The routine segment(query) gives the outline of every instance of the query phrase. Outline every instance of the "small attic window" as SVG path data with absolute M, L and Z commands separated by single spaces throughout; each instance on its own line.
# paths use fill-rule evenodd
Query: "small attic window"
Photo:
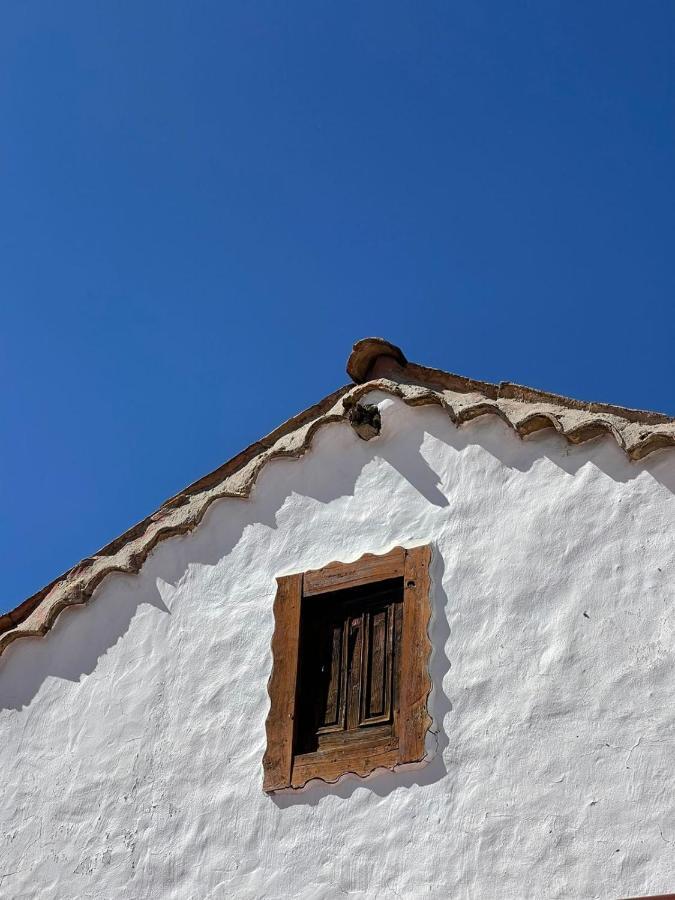
M 278 578 L 273 643 L 273 669 L 269 685 L 271 706 L 267 722 L 267 749 L 264 760 L 264 789 L 269 792 L 290 787 L 301 787 L 314 777 L 333 782 L 348 771 L 364 776 L 375 769 L 423 759 L 424 739 L 430 722 L 425 704 L 431 685 L 427 669 L 430 646 L 426 630 L 430 616 L 429 581 L 430 547 L 398 548 L 382 556 L 367 555 L 351 564 L 333 563 L 319 570 Z
M 297 699 L 297 753 L 307 754 L 332 748 L 340 749 L 394 736 L 394 711 L 398 706 L 401 642 L 403 579 L 399 578 L 335 592 L 331 596 L 317 595 L 302 600 Z

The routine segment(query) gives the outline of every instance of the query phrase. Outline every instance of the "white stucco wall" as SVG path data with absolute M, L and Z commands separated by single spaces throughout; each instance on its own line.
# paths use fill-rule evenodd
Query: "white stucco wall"
M 4 788 L 0 814 L 0 896 L 15 898 L 299 898 L 609 898 L 675 889 L 675 734 L 674 597 L 675 451 L 662 451 L 640 464 L 630 463 L 610 438 L 574 448 L 550 431 L 523 442 L 492 415 L 457 430 L 439 409 L 411 409 L 392 399 L 382 399 L 383 435 L 365 444 L 345 425 L 326 426 L 302 461 L 274 461 L 263 471 L 251 500 L 217 502 L 194 534 L 160 544 L 138 577 L 113 576 L 102 585 L 90 607 L 65 612 L 46 639 L 17 641 L 0 661 L 0 763 Z M 275 576 L 426 541 L 434 547 L 431 760 L 419 769 L 311 786 L 297 794 L 268 797 L 261 790 Z

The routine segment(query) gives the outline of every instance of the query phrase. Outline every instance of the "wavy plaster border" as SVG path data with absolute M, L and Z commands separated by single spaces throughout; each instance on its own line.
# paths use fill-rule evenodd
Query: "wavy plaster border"
M 157 543 L 195 529 L 212 503 L 223 498 L 248 498 L 263 467 L 273 459 L 302 457 L 310 447 L 316 432 L 326 424 L 350 421 L 349 412 L 364 395 L 376 390 L 397 397 L 410 406 L 439 405 L 457 427 L 487 413 L 496 415 L 522 437 L 550 427 L 574 445 L 610 434 L 631 460 L 639 460 L 659 449 L 675 446 L 675 420 L 663 415 L 598 404 L 587 404 L 507 383 L 495 385 L 408 363 L 400 351 L 380 338 L 357 342 L 347 370 L 360 384 L 342 387 L 311 408 L 297 415 L 214 471 L 165 502 L 157 511 L 136 525 L 94 555 L 87 558 L 13 610 L 0 617 L 0 655 L 16 638 L 46 635 L 64 608 L 87 603 L 103 580 L 112 573 L 137 574 Z M 378 376 L 378 366 L 387 376 L 363 380 L 369 373 Z M 355 373 L 354 360 L 360 360 L 360 369 Z
M 274 629 L 270 646 L 272 667 L 267 686 L 269 704 L 266 725 L 267 745 L 263 760 L 263 790 L 270 795 L 301 793 L 315 782 L 333 785 L 349 775 L 364 779 L 379 771 L 393 771 L 418 765 L 427 760 L 426 737 L 433 723 L 429 710 L 429 698 L 434 687 L 430 666 L 433 649 L 430 634 L 433 612 L 431 566 L 434 551 L 432 543 L 408 547 L 398 545 L 381 554 L 365 553 L 353 561 L 335 560 L 318 570 L 278 577 L 274 609 Z M 301 612 L 303 597 L 322 595 L 349 586 L 372 584 L 391 577 L 401 578 L 404 586 L 404 613 L 400 683 L 400 708 L 396 746 L 369 750 L 343 748 L 338 757 L 314 761 L 298 768 L 293 746 Z M 322 587 L 307 590 L 307 578 L 319 575 Z

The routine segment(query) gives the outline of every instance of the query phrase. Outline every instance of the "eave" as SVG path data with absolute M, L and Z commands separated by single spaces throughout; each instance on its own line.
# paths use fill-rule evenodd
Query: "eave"
M 549 427 L 571 443 L 578 444 L 610 434 L 630 460 L 637 461 L 658 450 L 675 447 L 675 419 L 660 413 L 636 410 L 602 403 L 587 403 L 507 382 L 492 384 L 408 362 L 400 349 L 380 338 L 369 338 L 355 343 L 346 368 L 354 384 L 340 388 L 171 498 L 157 510 L 91 556 L 82 561 L 0 618 L 0 655 L 16 638 L 42 636 L 50 630 L 63 608 L 87 603 L 103 580 L 112 573 L 137 574 L 156 545 L 162 541 L 194 530 L 211 504 L 223 498 L 248 498 L 261 470 L 271 459 L 300 457 L 310 448 L 314 435 L 325 424 L 351 421 L 351 412 L 363 396 L 374 391 L 385 392 L 411 406 L 436 405 L 443 409 L 457 427 L 483 415 L 496 415 L 523 438 Z

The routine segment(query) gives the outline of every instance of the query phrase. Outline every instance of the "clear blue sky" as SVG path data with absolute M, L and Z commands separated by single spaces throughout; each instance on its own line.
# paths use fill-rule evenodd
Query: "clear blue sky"
M 583 398 L 674 412 L 673 365 L 675 258 L 675 7 L 672 1 L 444 2 L 220 2 L 52 2 L 4 0 L 0 13 L 0 233 L 2 436 L 0 447 L 3 580 L 0 610 L 12 606 L 143 517 L 176 491 L 347 380 L 343 368 L 352 340 L 375 333 L 400 344 L 411 359 L 487 380 L 511 380 Z

